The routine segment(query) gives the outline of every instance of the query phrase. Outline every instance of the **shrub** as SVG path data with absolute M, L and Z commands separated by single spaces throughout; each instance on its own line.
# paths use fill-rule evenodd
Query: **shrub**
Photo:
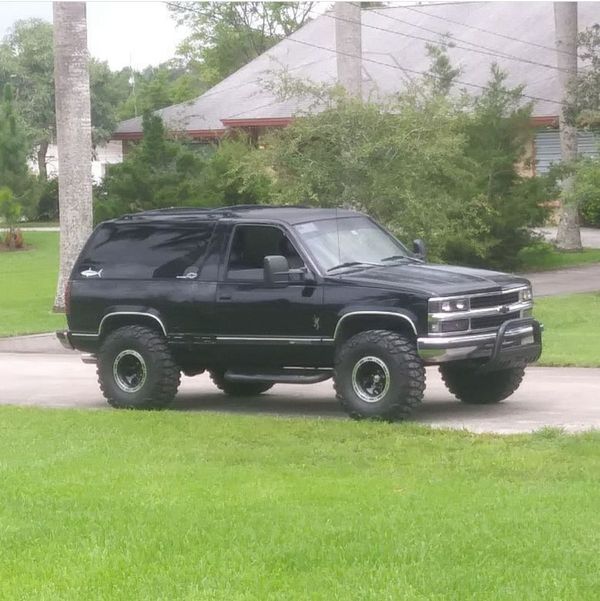
M 600 160 L 596 159 L 584 159 L 576 166 L 576 173 L 574 194 L 579 205 L 581 215 L 585 223 L 592 226 L 600 227 Z

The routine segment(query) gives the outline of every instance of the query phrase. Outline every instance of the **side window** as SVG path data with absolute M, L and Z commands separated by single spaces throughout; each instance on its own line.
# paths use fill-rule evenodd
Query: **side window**
M 174 278 L 185 273 L 188 268 L 199 264 L 205 253 L 214 227 L 213 223 L 199 224 L 185 226 L 173 226 L 173 224 L 107 224 L 98 230 L 92 243 L 87 249 L 78 264 L 81 269 L 91 268 L 97 271 L 102 269 L 102 279 L 137 279 Z
M 281 229 L 270 226 L 238 226 L 235 230 L 231 245 L 227 268 L 227 279 L 250 280 L 263 280 L 263 264 L 265 256 L 274 255 L 281 255 L 286 257 L 291 268 L 296 269 L 304 266 L 304 262 L 286 235 Z

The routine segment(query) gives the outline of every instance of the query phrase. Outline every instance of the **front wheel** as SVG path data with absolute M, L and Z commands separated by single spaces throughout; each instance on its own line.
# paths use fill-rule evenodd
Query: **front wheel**
M 422 401 L 425 385 L 425 371 L 413 340 L 406 336 L 392 331 L 382 330 L 369 330 L 357 334 L 344 343 L 336 355 L 334 374 L 334 385 L 337 397 L 345 411 L 353 418 L 360 419 L 368 418 L 395 421 L 405 419 Z
M 467 404 L 490 404 L 500 402 L 513 394 L 519 387 L 523 379 L 525 371 L 525 366 L 521 366 L 502 370 L 487 372 L 478 371 L 477 368 L 471 368 L 449 363 L 439 367 L 443 381 L 450 392 L 461 401 Z
M 153 330 L 142 326 L 128 326 L 120 328 L 109 334 L 103 342 L 98 357 L 97 371 L 100 387 L 109 404 L 115 408 L 138 409 L 163 409 L 171 403 L 177 391 L 180 381 L 180 371 L 172 356 L 164 336 Z

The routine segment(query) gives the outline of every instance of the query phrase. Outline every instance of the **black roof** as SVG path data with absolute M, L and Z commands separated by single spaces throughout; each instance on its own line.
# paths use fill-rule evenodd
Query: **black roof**
M 229 218 L 251 221 L 275 221 L 287 223 L 291 225 L 305 222 L 342 217 L 356 216 L 360 214 L 346 209 L 320 208 L 297 206 L 249 205 L 238 205 L 226 207 L 207 209 L 188 207 L 159 209 L 124 215 L 113 222 L 150 221 L 202 221 Z

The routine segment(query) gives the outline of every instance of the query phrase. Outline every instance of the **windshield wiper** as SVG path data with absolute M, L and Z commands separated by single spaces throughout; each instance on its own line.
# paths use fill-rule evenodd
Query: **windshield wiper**
M 373 263 L 358 261 L 352 261 L 350 262 L 345 262 L 338 265 L 332 267 L 327 270 L 327 273 L 339 269 L 348 267 L 359 266 L 378 266 L 378 263 Z
M 393 255 L 382 259 L 381 258 L 381 262 L 395 261 L 397 260 L 414 261 L 418 261 L 417 259 L 404 255 Z

